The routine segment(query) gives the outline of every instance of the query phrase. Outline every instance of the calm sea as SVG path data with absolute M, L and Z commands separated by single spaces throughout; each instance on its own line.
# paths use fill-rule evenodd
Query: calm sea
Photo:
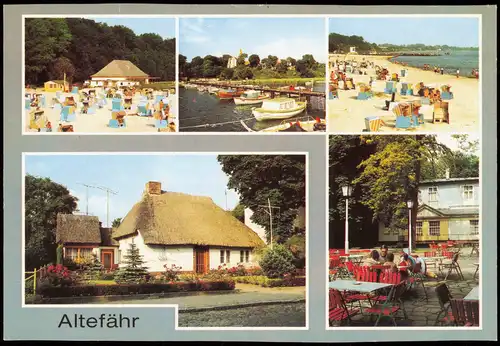
M 437 66 L 444 68 L 444 72 L 448 74 L 455 74 L 458 68 L 460 71 L 460 75 L 466 76 L 470 76 L 472 69 L 479 69 L 479 50 L 473 50 L 471 51 L 450 51 L 451 55 L 433 56 L 401 56 L 396 58 L 397 61 L 408 63 L 409 66 L 418 67 L 423 67 L 424 64 L 428 64 L 432 67 Z
M 195 89 L 189 89 L 179 88 L 179 106 L 180 110 L 179 115 L 179 130 L 182 132 L 247 132 L 238 120 L 243 120 L 247 126 L 256 131 L 280 124 L 283 120 L 258 122 L 252 117 L 252 107 L 259 107 L 255 105 L 236 106 L 232 100 L 220 100 L 214 95 L 200 92 Z M 321 109 L 325 102 L 314 102 L 319 100 L 312 100 L 306 111 L 291 119 L 309 116 L 313 118 L 319 117 L 325 119 L 325 110 Z M 317 83 L 314 87 L 315 91 L 325 92 L 325 83 Z

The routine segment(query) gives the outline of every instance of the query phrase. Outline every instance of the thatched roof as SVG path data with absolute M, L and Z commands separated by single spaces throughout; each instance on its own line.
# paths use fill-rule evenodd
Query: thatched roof
M 95 74 L 90 77 L 94 77 L 103 78 L 107 77 L 111 78 L 116 77 L 127 77 L 144 78 L 148 78 L 148 75 L 128 60 L 114 60 L 111 62 Z
M 241 247 L 248 247 L 252 248 L 265 245 L 255 232 L 218 206 L 208 197 L 196 196 L 180 193 L 163 191 L 159 194 L 144 194 L 140 202 L 134 205 L 113 235 L 115 239 L 132 235 L 139 230 L 145 243 L 152 245 L 195 245 Z
M 57 218 L 56 241 L 64 243 L 76 243 L 97 244 L 101 244 L 101 236 L 99 222 L 99 218 L 96 216 L 81 215 L 65 214 L 58 214 Z
M 101 227 L 100 230 L 101 242 L 101 246 L 117 246 L 119 245 L 118 241 L 116 241 L 113 237 L 112 238 L 114 229 L 112 228 L 105 228 Z

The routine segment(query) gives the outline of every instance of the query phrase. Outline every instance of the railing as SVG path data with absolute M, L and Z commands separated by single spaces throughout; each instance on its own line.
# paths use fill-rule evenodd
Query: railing
M 25 284 L 28 280 L 33 279 L 33 292 L 36 293 L 36 289 L 37 281 L 43 279 L 46 275 L 48 266 L 46 265 L 38 269 L 36 268 L 32 271 L 25 272 L 25 275 L 30 274 L 32 274 L 30 276 L 26 277 L 25 278 Z

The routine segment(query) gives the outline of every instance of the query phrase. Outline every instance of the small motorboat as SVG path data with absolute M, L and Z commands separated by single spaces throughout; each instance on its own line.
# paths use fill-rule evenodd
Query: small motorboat
M 242 89 L 220 89 L 217 94 L 218 98 L 222 100 L 227 100 L 235 98 L 233 97 L 238 97 L 242 95 L 244 92 L 244 90 Z
M 263 101 L 270 98 L 270 96 L 268 95 L 262 94 L 262 93 L 258 91 L 251 90 L 243 93 L 241 96 L 233 98 L 235 104 L 238 105 L 250 105 L 259 104 L 263 103 Z
M 242 126 L 249 132 L 268 132 L 266 133 L 275 132 L 326 132 L 326 120 L 318 118 L 315 119 L 309 116 L 305 117 L 297 118 L 298 119 L 286 120 L 282 121 L 279 125 L 273 126 L 260 130 L 254 130 L 249 127 L 242 121 L 241 122 Z
M 262 107 L 258 108 L 253 108 L 252 113 L 257 121 L 272 120 L 286 119 L 297 115 L 303 112 L 306 108 L 308 102 L 302 101 L 297 101 L 292 98 L 277 98 L 273 99 L 264 100 Z

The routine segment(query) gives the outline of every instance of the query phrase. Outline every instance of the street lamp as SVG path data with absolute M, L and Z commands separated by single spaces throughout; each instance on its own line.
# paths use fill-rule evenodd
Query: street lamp
M 345 253 L 348 254 L 349 252 L 349 239 L 348 218 L 348 200 L 351 195 L 352 191 L 352 187 L 348 184 L 342 186 L 342 191 L 343 195 L 345 198 L 345 227 Z
M 408 234 L 409 246 L 408 251 L 410 256 L 412 252 L 412 229 L 411 214 L 413 206 L 413 201 L 408 199 L 407 204 L 409 212 L 409 229 Z

